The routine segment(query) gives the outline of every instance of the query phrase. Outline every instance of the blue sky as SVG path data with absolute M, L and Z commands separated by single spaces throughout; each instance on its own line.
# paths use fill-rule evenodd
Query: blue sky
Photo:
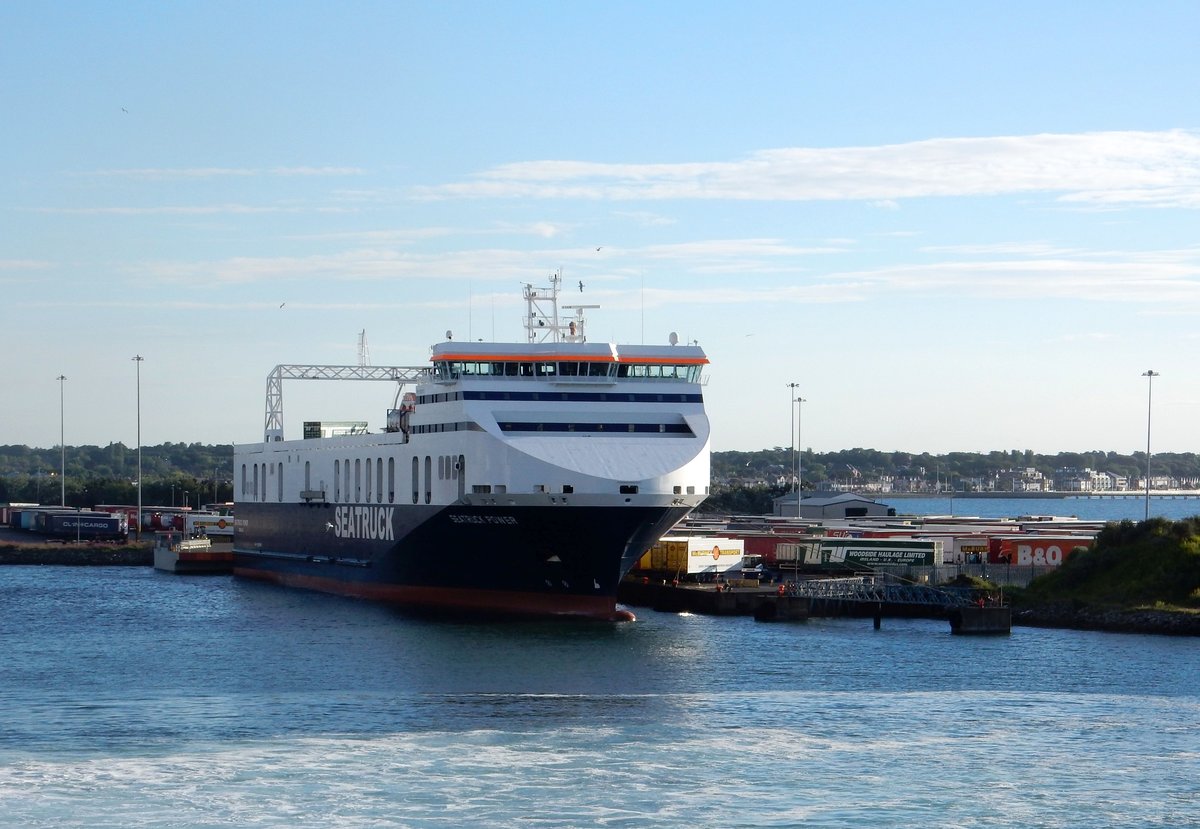
M 520 287 L 562 269 L 569 285 L 584 281 L 593 340 L 664 343 L 672 330 L 706 348 L 712 362 L 705 392 L 718 450 L 789 446 L 792 388 L 803 397 L 800 443 L 819 452 L 861 446 L 888 451 L 1145 450 L 1148 369 L 1153 369 L 1153 450 L 1198 452 L 1200 308 L 1200 3 L 813 3 L 37 3 L 0 4 L 0 336 L 7 380 L 0 401 L 0 443 L 56 446 L 62 424 L 68 445 L 137 441 L 135 354 L 141 354 L 141 442 L 251 442 L 262 436 L 265 377 L 276 363 L 356 363 L 358 334 L 365 329 L 373 365 L 421 365 L 448 328 L 459 338 L 520 340 Z M 285 430 L 299 438 L 301 421 L 363 419 L 380 428 L 393 393 L 381 385 L 286 384 Z

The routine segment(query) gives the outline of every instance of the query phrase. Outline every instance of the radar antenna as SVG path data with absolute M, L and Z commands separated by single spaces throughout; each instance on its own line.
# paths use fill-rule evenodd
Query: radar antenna
M 562 282 L 561 269 L 550 276 L 550 288 L 536 287 L 529 283 L 525 284 L 523 293 L 526 304 L 526 312 L 524 321 L 528 342 L 586 342 L 586 319 L 585 310 L 599 308 L 599 305 L 562 305 L 561 310 L 575 312 L 570 316 L 561 317 L 558 296 Z

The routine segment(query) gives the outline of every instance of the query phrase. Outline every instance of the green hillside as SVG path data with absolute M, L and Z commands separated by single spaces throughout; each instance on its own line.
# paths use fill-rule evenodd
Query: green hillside
M 1101 531 L 1092 549 L 1073 552 L 1058 570 L 1036 580 L 1026 589 L 1013 596 L 1015 603 L 1023 605 L 1066 601 L 1096 607 L 1145 608 L 1175 608 L 1200 611 L 1200 520 L 1200 516 L 1177 521 L 1156 518 L 1141 522 L 1126 521 L 1109 524 Z

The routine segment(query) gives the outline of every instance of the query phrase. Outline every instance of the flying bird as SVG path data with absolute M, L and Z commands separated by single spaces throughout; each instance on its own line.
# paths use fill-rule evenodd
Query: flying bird
M 602 246 L 599 246 L 594 249 L 598 252 L 602 249 Z
M 128 112 L 127 108 L 123 107 L 122 108 L 121 107 L 122 111 L 123 112 L 127 114 L 128 114 Z
M 581 292 L 583 292 L 584 288 L 584 283 L 580 280 L 578 284 L 579 290 Z
M 286 304 L 286 301 L 280 304 L 279 308 L 283 308 Z

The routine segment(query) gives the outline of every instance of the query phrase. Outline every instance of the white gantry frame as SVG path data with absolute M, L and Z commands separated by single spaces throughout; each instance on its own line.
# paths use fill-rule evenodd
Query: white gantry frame
M 266 405 L 264 442 L 284 441 L 283 420 L 283 402 L 282 385 L 284 379 L 376 381 L 388 381 L 400 384 L 415 383 L 428 377 L 431 369 L 427 366 L 411 367 L 280 364 L 276 366 L 267 377 L 266 390 Z

